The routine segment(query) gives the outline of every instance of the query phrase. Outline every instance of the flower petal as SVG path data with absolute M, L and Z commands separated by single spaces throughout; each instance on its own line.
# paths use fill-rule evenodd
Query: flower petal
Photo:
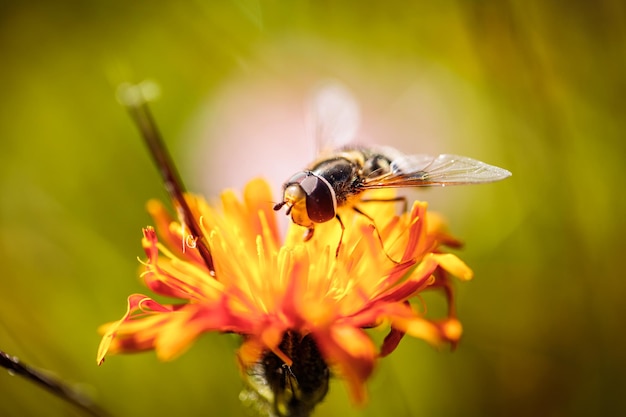
M 384 340 L 380 350 L 379 357 L 384 357 L 388 355 L 394 351 L 397 347 L 406 333 L 402 331 L 393 327 L 391 327 L 390 331 Z
M 365 382 L 372 373 L 376 357 L 375 348 L 371 340 L 364 331 L 349 325 L 336 325 L 324 331 L 315 331 L 313 335 L 324 357 L 333 368 L 346 380 L 352 399 L 358 404 L 363 404 L 366 399 Z
M 460 279 L 465 281 L 473 279 L 473 271 L 461 260 L 457 256 L 453 254 L 432 254 L 431 256 L 437 261 L 442 268 L 449 272 L 453 275 Z
M 98 348 L 97 361 L 100 366 L 103 363 L 105 355 L 109 351 L 112 342 L 116 335 L 118 330 L 123 323 L 130 319 L 130 316 L 137 311 L 169 312 L 171 308 L 164 306 L 141 294 L 134 294 L 128 297 L 127 310 L 123 317 L 119 320 L 109 325 L 107 329 L 104 332 L 103 337 Z
M 441 346 L 442 343 L 449 342 L 454 346 L 460 338 L 462 333 L 462 328 L 459 321 L 453 318 L 437 321 L 428 320 L 421 317 L 416 316 L 410 319 L 397 319 L 393 321 L 393 326 L 403 331 L 407 334 L 424 340 L 434 346 Z

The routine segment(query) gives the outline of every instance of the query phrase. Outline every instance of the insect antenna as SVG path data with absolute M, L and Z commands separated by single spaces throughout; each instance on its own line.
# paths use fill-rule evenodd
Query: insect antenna
M 111 415 L 93 403 L 91 399 L 83 393 L 71 387 L 59 379 L 52 376 L 47 372 L 37 369 L 22 362 L 16 357 L 0 351 L 0 366 L 8 370 L 11 375 L 19 375 L 45 389 L 62 399 L 81 409 L 90 415 L 96 417 L 107 417 Z
M 166 147 L 148 106 L 148 100 L 144 91 L 150 84 L 142 83 L 137 85 L 127 84 L 121 85 L 118 90 L 118 99 L 126 108 L 136 126 L 140 132 L 162 177 L 164 185 L 179 213 L 181 223 L 188 226 L 192 235 L 198 238 L 200 243 L 196 245 L 200 255 L 212 276 L 216 275 L 212 256 L 207 242 L 184 196 L 186 190 L 174 163 Z

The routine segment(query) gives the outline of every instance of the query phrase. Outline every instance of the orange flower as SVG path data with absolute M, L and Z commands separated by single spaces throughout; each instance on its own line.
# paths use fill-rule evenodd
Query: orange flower
M 410 212 L 396 216 L 394 204 L 370 202 L 362 206 L 375 223 L 349 209 L 341 212 L 345 230 L 339 255 L 335 254 L 340 236 L 340 226 L 333 221 L 317 225 L 312 240 L 303 243 L 303 228 L 291 224 L 285 238 L 280 236 L 268 184 L 261 180 L 254 180 L 246 187 L 242 201 L 229 191 L 222 193 L 220 208 L 212 207 L 199 197 L 187 195 L 186 200 L 197 217 L 214 262 L 215 276 L 211 275 L 193 246 L 202 243 L 185 234 L 184 228 L 170 216 L 158 201 L 150 201 L 147 208 L 155 221 L 157 233 L 151 226 L 143 230 L 143 244 L 147 257 L 142 277 L 149 289 L 156 294 L 184 300 L 182 304 L 162 304 L 145 295 L 135 294 L 128 298 L 127 312 L 120 320 L 102 327 L 103 338 L 96 358 L 100 364 L 106 355 L 154 349 L 160 359 L 169 360 L 184 352 L 200 334 L 211 331 L 239 333 L 244 339 L 237 355 L 240 367 L 250 386 L 246 396 L 248 400 L 261 400 L 278 415 L 307 415 L 326 394 L 330 372 L 346 380 L 354 402 L 362 404 L 366 400 L 365 383 L 372 373 L 377 358 L 391 353 L 405 334 L 423 339 L 436 346 L 448 342 L 454 346 L 461 336 L 461 326 L 455 316 L 448 273 L 465 280 L 472 278 L 472 272 L 456 255 L 440 253 L 441 245 L 455 246 L 458 242 L 447 234 L 442 219 L 427 211 L 425 203 L 415 202 Z M 444 290 L 449 302 L 448 317 L 436 320 L 427 318 L 409 302 L 423 290 L 438 287 Z M 379 350 L 363 329 L 387 324 L 391 330 Z M 389 190 L 372 192 L 378 198 L 388 196 Z

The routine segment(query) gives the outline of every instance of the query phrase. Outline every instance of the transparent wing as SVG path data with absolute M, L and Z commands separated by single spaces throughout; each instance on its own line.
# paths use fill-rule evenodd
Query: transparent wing
M 337 83 L 326 83 L 316 90 L 311 103 L 309 122 L 310 128 L 314 139 L 316 155 L 339 148 L 352 142 L 355 138 L 360 122 L 360 114 L 358 104 L 347 89 L 342 85 Z
M 392 161 L 389 173 L 365 181 L 364 188 L 377 188 L 389 186 L 394 187 L 440 186 L 482 183 L 497 181 L 512 176 L 509 171 L 468 157 L 446 154 L 435 156 L 420 154 L 418 155 L 402 156 Z

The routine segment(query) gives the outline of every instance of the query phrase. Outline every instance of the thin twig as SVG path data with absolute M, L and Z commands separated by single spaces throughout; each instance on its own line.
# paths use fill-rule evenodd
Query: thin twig
M 211 275 L 215 277 L 215 270 L 213 260 L 208 245 L 199 225 L 192 212 L 184 196 L 186 190 L 183 182 L 169 153 L 148 107 L 148 101 L 143 91 L 144 85 L 122 84 L 118 90 L 118 100 L 125 106 L 142 136 L 161 175 L 166 189 L 175 205 L 179 206 L 182 223 L 188 226 L 192 234 L 201 241 L 197 246 L 199 252 Z
M 71 387 L 59 379 L 49 375 L 45 371 L 39 370 L 20 361 L 17 357 L 9 355 L 0 350 L 0 365 L 8 370 L 10 374 L 19 375 L 45 389 L 60 398 L 74 405 L 94 417 L 109 417 L 111 415 L 97 405 L 87 396 L 83 393 Z

